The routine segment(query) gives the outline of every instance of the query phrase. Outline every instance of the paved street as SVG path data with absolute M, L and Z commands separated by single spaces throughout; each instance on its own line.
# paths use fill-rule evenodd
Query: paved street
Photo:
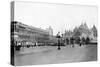
M 91 45 L 85 46 L 83 46 L 81 47 L 77 45 L 76 44 L 74 48 L 73 48 L 70 46 L 61 47 L 61 50 L 57 50 L 57 47 L 50 46 L 48 47 L 35 47 L 34 49 L 32 48 L 29 49 L 33 49 L 30 54 L 29 52 L 25 53 L 27 54 L 19 52 L 19 54 L 15 55 L 15 64 L 19 66 L 20 65 L 29 65 L 40 64 L 44 64 L 59 63 L 75 62 L 88 61 L 93 61 L 97 60 L 97 47 L 98 46 L 94 45 L 89 46 Z

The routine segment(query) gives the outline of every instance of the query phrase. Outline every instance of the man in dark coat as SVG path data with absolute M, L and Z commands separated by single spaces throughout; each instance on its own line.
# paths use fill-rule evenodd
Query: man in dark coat
M 73 48 L 74 46 L 74 38 L 72 36 L 70 39 L 70 43 L 72 46 Z
M 69 45 L 69 40 L 70 39 L 66 38 L 67 45 Z
M 60 32 L 58 32 L 56 36 L 58 43 L 57 42 L 58 48 L 58 50 L 62 49 L 59 47 L 61 46 L 60 39 L 61 39 Z

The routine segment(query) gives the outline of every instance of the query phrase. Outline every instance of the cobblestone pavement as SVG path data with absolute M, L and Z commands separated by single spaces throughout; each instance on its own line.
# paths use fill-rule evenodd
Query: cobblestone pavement
M 86 45 L 79 47 L 81 46 L 75 45 L 75 47 L 74 48 L 70 46 L 61 47 L 61 50 L 57 50 L 57 47 L 50 46 L 48 47 L 36 47 L 33 49 L 34 48 L 30 48 L 31 52 L 23 53 L 21 53 L 15 56 L 15 64 L 19 66 L 22 65 L 28 65 L 43 64 L 49 64 L 60 63 L 75 62 L 90 61 L 96 61 L 97 59 L 97 45 L 90 45 L 86 46 Z M 28 50 L 30 49 L 25 49 Z

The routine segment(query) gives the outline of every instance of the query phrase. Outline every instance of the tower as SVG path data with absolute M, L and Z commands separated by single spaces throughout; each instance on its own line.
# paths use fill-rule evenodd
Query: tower
M 51 40 L 53 36 L 53 30 L 51 26 L 50 26 L 46 29 L 49 33 L 50 37 Z

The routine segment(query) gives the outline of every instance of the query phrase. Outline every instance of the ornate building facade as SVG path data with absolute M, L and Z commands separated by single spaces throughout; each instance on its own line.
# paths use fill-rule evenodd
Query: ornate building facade
M 49 32 L 46 30 L 42 30 L 44 29 L 37 28 L 30 26 L 24 24 L 19 22 L 12 22 L 13 28 L 14 29 L 13 32 L 10 33 L 12 33 L 11 38 L 12 36 L 12 40 L 13 38 L 16 43 L 17 41 L 16 45 L 30 45 L 28 44 L 34 45 L 36 43 L 47 42 L 45 41 L 49 40 Z

